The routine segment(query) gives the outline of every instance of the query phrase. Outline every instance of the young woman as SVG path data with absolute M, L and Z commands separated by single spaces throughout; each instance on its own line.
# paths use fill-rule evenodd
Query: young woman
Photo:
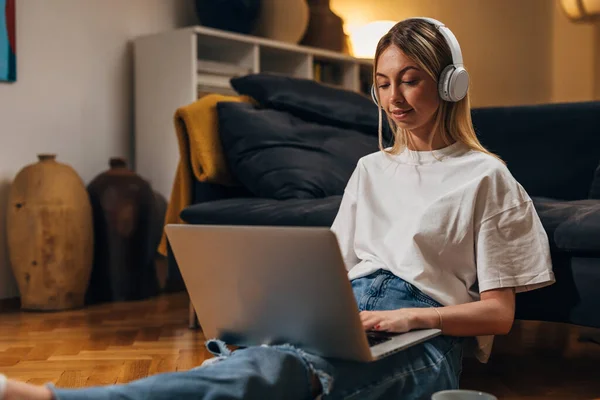
M 410 19 L 398 23 L 379 41 L 374 62 L 374 97 L 380 107 L 380 144 L 382 110 L 395 132 L 394 146 L 361 158 L 349 181 L 332 229 L 337 235 L 365 329 L 398 332 L 422 328 L 441 328 L 443 335 L 373 363 L 360 363 L 321 358 L 289 346 L 251 347 L 230 353 L 221 341 L 209 341 L 207 345 L 218 357 L 191 371 L 157 375 L 124 385 L 69 390 L 33 386 L 13 381 L 4 384 L 4 400 L 19 399 L 216 399 L 308 399 L 318 397 L 337 399 L 429 399 L 433 392 L 458 387 L 463 354 L 470 342 L 476 343 L 475 354 L 484 361 L 489 357 L 493 335 L 509 333 L 514 319 L 515 293 L 542 287 L 554 282 L 547 237 L 528 195 L 500 159 L 481 146 L 472 127 L 467 89 L 468 77 L 462 68 L 460 49 L 451 32 L 434 20 Z

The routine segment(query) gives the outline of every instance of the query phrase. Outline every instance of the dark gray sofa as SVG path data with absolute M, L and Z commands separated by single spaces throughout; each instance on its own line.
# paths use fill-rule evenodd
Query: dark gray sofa
M 195 181 L 193 204 L 181 212 L 182 219 L 191 224 L 330 226 L 337 212 L 344 186 L 360 156 L 377 150 L 377 110 L 368 98 L 308 81 L 265 75 L 257 75 L 233 79 L 234 88 L 240 93 L 254 97 L 261 106 L 235 103 L 221 103 L 218 107 L 221 139 L 231 171 L 240 183 L 235 188 Z M 577 103 L 478 108 L 472 111 L 473 124 L 482 143 L 505 160 L 510 170 L 531 196 L 550 239 L 553 264 L 557 283 L 546 288 L 517 295 L 517 319 L 563 322 L 600 328 L 600 232 L 600 175 L 594 180 L 600 160 L 600 102 Z M 174 258 L 169 259 L 169 287 L 184 289 Z M 386 127 L 386 141 L 390 132 Z

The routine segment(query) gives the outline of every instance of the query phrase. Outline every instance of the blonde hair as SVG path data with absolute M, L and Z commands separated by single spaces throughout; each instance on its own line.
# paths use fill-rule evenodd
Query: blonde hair
M 412 60 L 432 78 L 437 84 L 442 70 L 453 62 L 450 49 L 446 41 L 436 28 L 426 21 L 409 19 L 397 23 L 388 33 L 381 38 L 377 46 L 374 60 L 373 73 L 373 83 L 375 79 L 379 57 L 389 46 L 393 45 L 399 48 L 406 56 Z M 490 155 L 502 161 L 498 156 L 485 149 L 478 139 L 472 123 L 469 92 L 463 99 L 457 102 L 447 102 L 440 99 L 440 105 L 435 115 L 434 131 L 440 132 L 443 142 L 448 145 L 455 141 L 462 142 L 470 148 Z M 381 103 L 378 107 L 379 117 L 379 126 L 378 130 L 380 150 L 390 154 L 397 154 L 403 151 L 411 141 L 411 137 L 408 131 L 398 127 L 392 119 L 386 114 L 387 119 L 394 136 L 394 142 L 391 149 L 384 148 L 383 144 L 382 123 L 382 108 Z

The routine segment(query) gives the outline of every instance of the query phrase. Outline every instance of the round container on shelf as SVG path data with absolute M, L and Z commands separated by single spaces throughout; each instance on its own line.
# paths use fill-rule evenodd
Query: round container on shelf
M 307 0 L 309 7 L 310 13 L 308 26 L 302 39 L 301 44 L 325 49 L 338 52 L 344 52 L 347 47 L 346 42 L 347 39 L 343 27 L 344 24 L 342 19 L 330 9 L 330 0 Z
M 158 294 L 158 283 L 154 261 L 158 242 L 156 238 L 162 230 L 163 222 L 157 214 L 157 202 L 153 191 L 149 183 L 128 168 L 126 162 L 123 158 L 114 157 L 109 160 L 109 169 L 101 173 L 92 180 L 87 188 L 92 206 L 94 223 L 95 251 L 92 273 L 87 298 L 88 304 L 109 301 L 124 301 L 144 299 Z
M 296 44 L 301 40 L 305 33 L 309 22 L 309 8 L 305 0 L 288 0 L 284 1 L 276 0 L 262 0 L 261 9 L 252 34 L 274 40 Z
M 83 181 L 71 166 L 56 161 L 56 154 L 38 154 L 38 162 L 26 166 L 18 172 L 10 188 L 7 215 L 7 231 L 9 259 L 21 295 L 21 308 L 25 310 L 54 311 L 83 307 L 92 267 L 93 251 L 93 231 L 91 205 Z

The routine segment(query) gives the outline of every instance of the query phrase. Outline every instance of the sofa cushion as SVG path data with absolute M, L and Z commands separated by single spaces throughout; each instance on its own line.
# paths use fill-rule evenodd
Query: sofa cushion
M 236 178 L 255 196 L 282 200 L 294 198 L 320 198 L 343 194 L 344 189 L 360 157 L 378 150 L 377 138 L 353 130 L 307 122 L 286 112 L 261 108 L 245 103 L 227 103 L 219 103 L 217 107 L 219 118 L 221 140 L 228 164 Z
M 341 203 L 341 196 L 332 196 L 320 199 L 294 199 L 282 201 L 273 199 L 241 198 L 214 201 L 196 204 L 188 207 L 182 211 L 181 218 L 186 222 L 192 224 L 219 225 L 253 225 L 290 226 L 331 226 Z
M 548 235 L 551 247 L 555 250 L 582 253 L 600 253 L 600 214 L 600 200 L 588 200 L 562 201 L 546 198 L 534 197 L 532 199 L 537 212 Z
M 312 80 L 266 73 L 261 73 L 231 78 L 231 85 L 238 93 L 249 96 L 265 107 L 288 112 L 304 120 L 356 130 L 377 137 L 378 117 L 377 106 L 372 102 L 371 98 L 357 92 L 347 90 Z M 383 121 L 385 141 L 389 141 L 389 130 L 384 116 Z

